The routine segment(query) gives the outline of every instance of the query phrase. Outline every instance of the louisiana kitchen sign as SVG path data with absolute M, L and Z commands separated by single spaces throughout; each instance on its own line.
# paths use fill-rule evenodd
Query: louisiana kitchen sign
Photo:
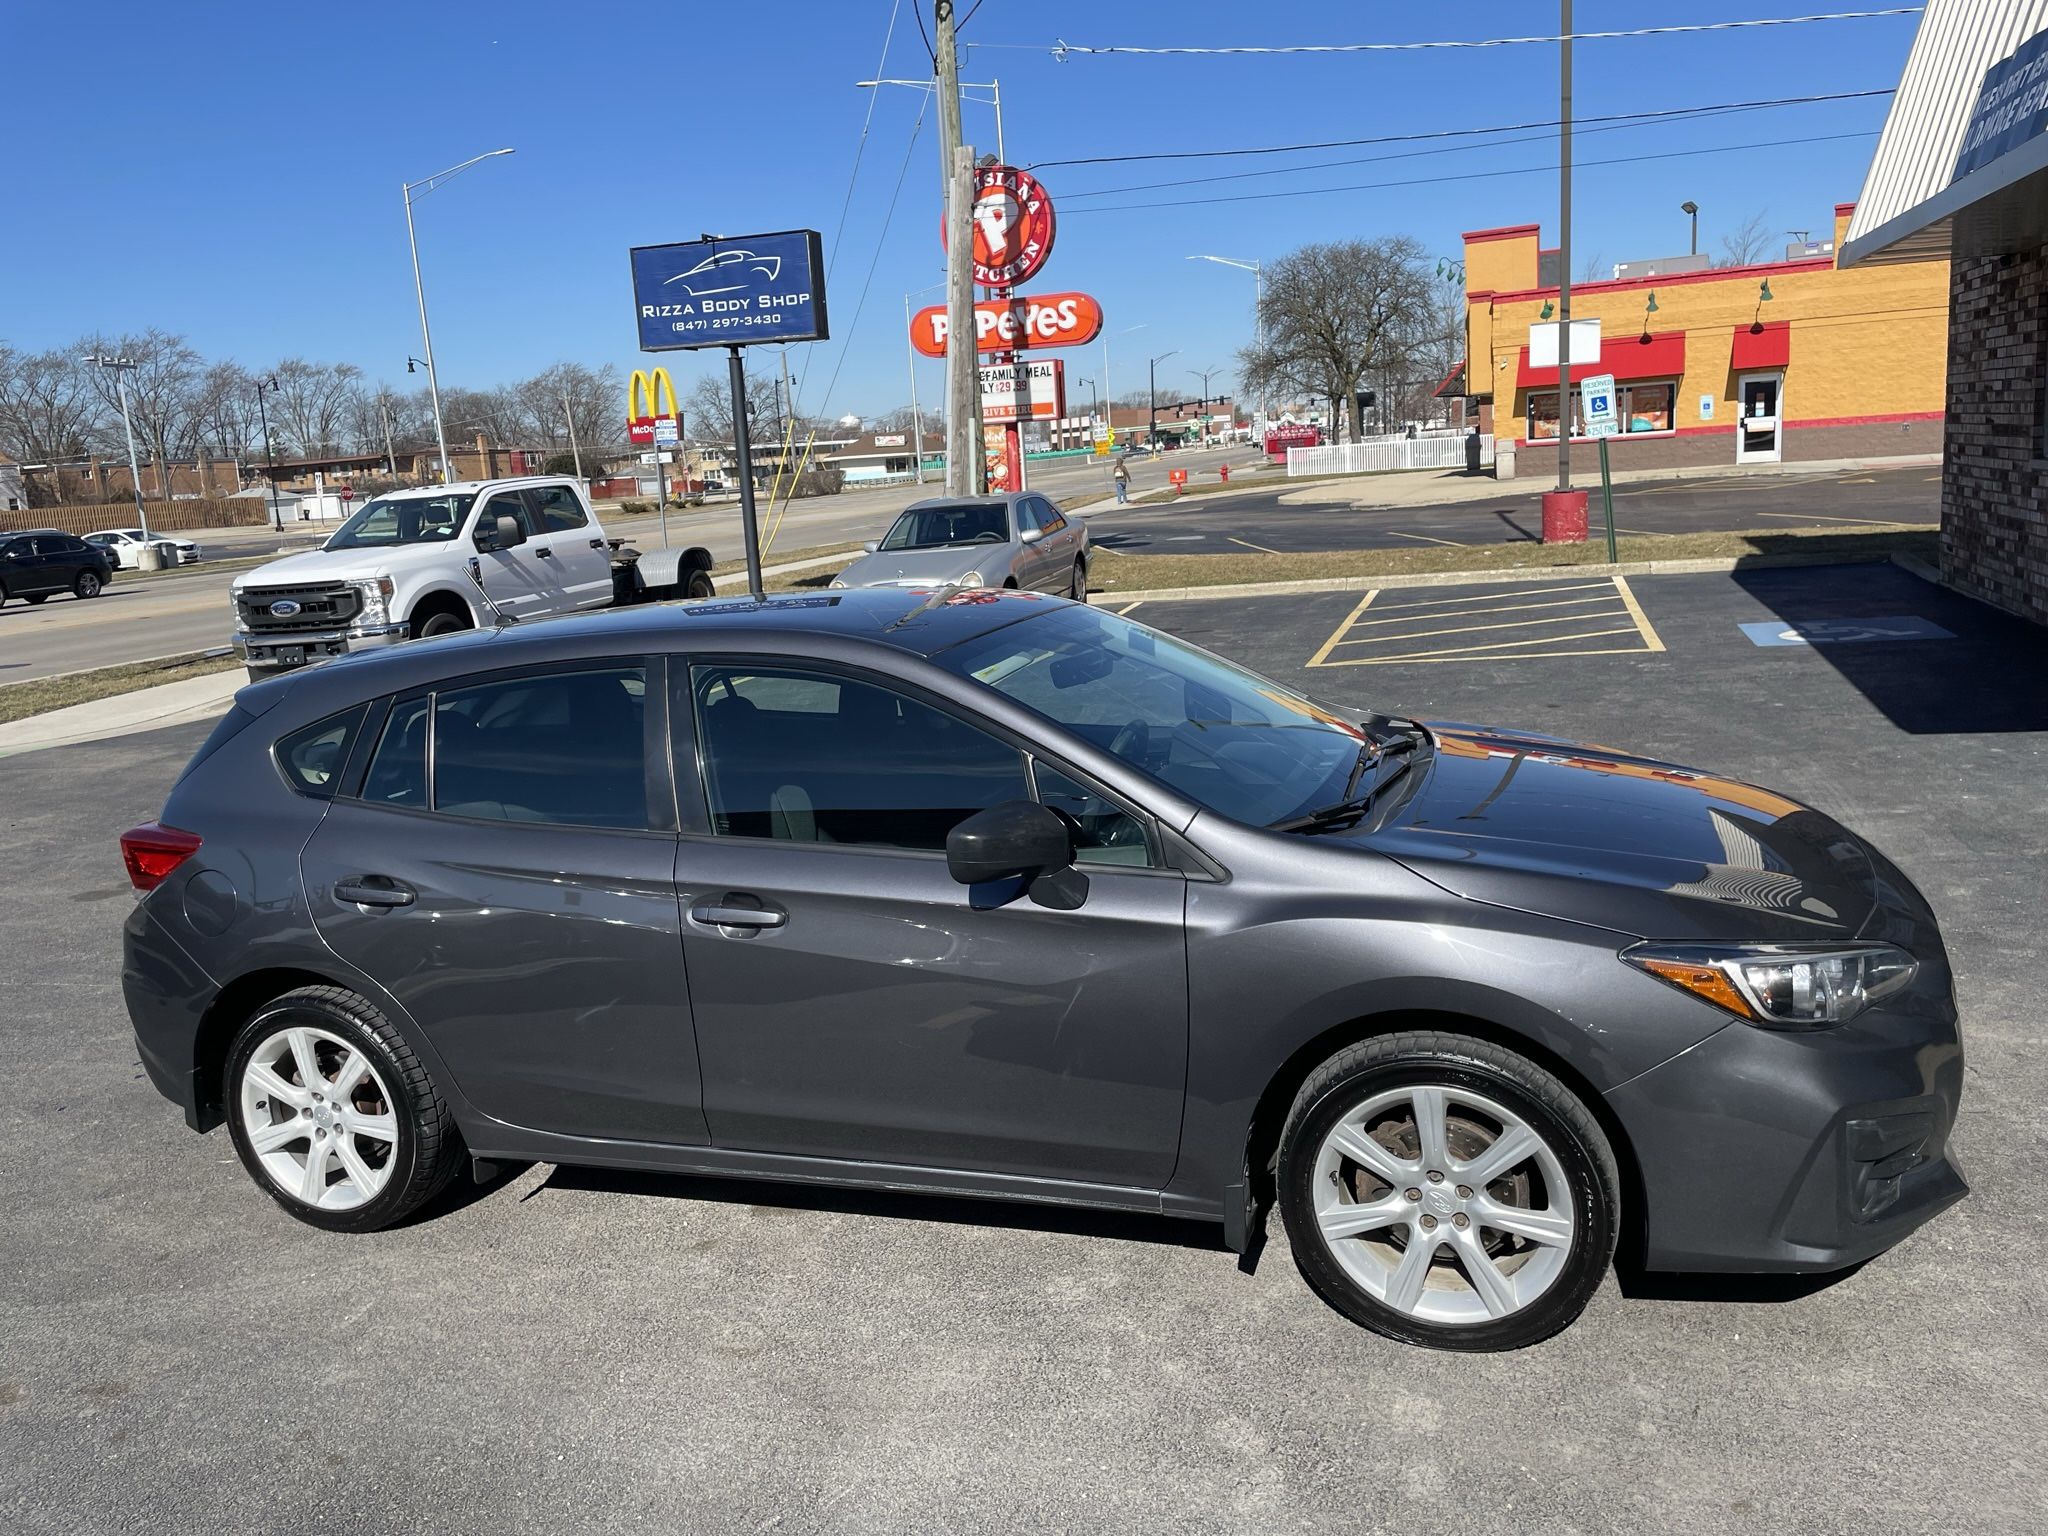
M 975 307 L 976 350 L 981 351 L 1026 350 L 1032 348 L 1082 345 L 1098 337 L 1103 323 L 1102 309 L 1093 297 L 1075 291 L 979 302 Z M 949 329 L 946 307 L 933 305 L 916 313 L 911 324 L 911 343 L 920 354 L 935 358 L 944 357 Z

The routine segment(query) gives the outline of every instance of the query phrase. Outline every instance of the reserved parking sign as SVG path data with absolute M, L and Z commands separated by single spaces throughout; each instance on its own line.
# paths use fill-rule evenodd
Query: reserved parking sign
M 1588 434 L 1595 437 L 1617 435 L 1620 430 L 1616 397 L 1615 378 L 1611 375 L 1597 375 L 1586 378 L 1580 386 L 1582 406 Z

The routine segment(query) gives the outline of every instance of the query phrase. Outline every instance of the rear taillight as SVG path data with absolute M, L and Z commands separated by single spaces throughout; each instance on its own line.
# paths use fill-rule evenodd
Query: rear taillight
M 153 822 L 133 828 L 121 835 L 120 844 L 123 860 L 132 885 L 139 892 L 148 892 L 157 887 L 201 847 L 202 840 L 198 835 Z

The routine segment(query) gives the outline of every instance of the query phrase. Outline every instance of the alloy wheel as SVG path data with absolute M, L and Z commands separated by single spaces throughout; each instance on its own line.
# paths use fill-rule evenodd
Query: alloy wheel
M 1442 1083 L 1418 1083 L 1375 1094 L 1345 1114 L 1324 1137 L 1318 1151 L 1313 1184 L 1316 1226 L 1331 1256 L 1351 1279 L 1378 1301 L 1404 1316 L 1435 1324 L 1476 1325 L 1520 1312 L 1546 1293 L 1564 1271 L 1576 1233 L 1570 1189 L 1557 1153 L 1527 1121 L 1488 1095 Z
M 390 1093 L 369 1056 L 348 1041 L 317 1027 L 300 1025 L 279 1029 L 256 1047 L 243 1072 L 239 1096 L 243 1130 L 261 1168 L 280 1190 L 304 1204 L 331 1211 L 347 1211 L 366 1204 L 385 1189 L 397 1160 L 397 1119 Z

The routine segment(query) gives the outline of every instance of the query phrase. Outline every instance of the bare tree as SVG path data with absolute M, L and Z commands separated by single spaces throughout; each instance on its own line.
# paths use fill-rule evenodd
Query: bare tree
M 1724 236 L 1721 241 L 1725 259 L 1718 264 L 1727 268 L 1753 264 L 1765 256 L 1771 246 L 1771 231 L 1763 212 L 1753 214 L 1732 232 Z
M 23 354 L 0 343 L 0 449 L 19 462 L 30 463 L 76 460 L 86 455 L 98 435 L 105 410 L 74 350 Z
M 458 387 L 441 390 L 442 415 L 453 451 L 481 433 L 490 447 L 539 446 L 528 442 L 531 417 L 516 387 L 476 389 Z
M 354 365 L 318 363 L 299 358 L 287 358 L 270 371 L 278 386 L 271 396 L 271 426 L 303 456 L 310 457 L 339 453 L 347 446 L 346 433 L 351 420 L 362 371 Z
M 192 400 L 192 435 L 195 447 L 240 458 L 260 440 L 260 418 L 255 395 L 256 379 L 237 363 L 225 360 L 208 366 L 195 384 Z
M 559 362 L 514 387 L 527 418 L 527 430 L 532 442 L 565 451 L 570 447 L 566 424 L 573 418 L 576 444 L 588 454 L 606 454 L 615 450 L 624 439 L 624 387 L 616 366 L 609 364 L 594 369 L 576 362 Z
M 1241 387 L 1244 393 L 1323 397 L 1349 404 L 1369 376 L 1394 373 L 1407 364 L 1436 322 L 1435 284 L 1420 244 L 1408 236 L 1306 245 L 1267 267 L 1260 317 L 1264 341 L 1239 353 Z M 1361 435 L 1356 406 L 1348 411 L 1353 440 Z
M 170 492 L 165 466 L 170 459 L 190 446 L 193 408 L 201 373 L 201 358 L 184 338 L 152 329 L 143 333 L 113 339 L 96 335 L 79 342 L 78 353 L 119 357 L 135 364 L 125 371 L 129 416 L 138 445 L 158 467 L 158 494 L 168 501 Z M 87 369 L 91 384 L 104 406 L 105 446 L 111 449 L 120 435 L 119 392 L 114 369 Z
M 729 444 L 734 436 L 732 401 L 727 379 L 722 372 L 703 376 L 690 388 L 682 404 L 691 438 Z M 774 374 L 750 372 L 746 376 L 746 401 L 750 421 L 756 434 L 777 429 L 779 382 Z
M 1576 281 L 1589 283 L 1608 281 L 1614 278 L 1614 267 L 1607 262 L 1602 251 L 1595 250 L 1586 254 L 1582 260 Z

